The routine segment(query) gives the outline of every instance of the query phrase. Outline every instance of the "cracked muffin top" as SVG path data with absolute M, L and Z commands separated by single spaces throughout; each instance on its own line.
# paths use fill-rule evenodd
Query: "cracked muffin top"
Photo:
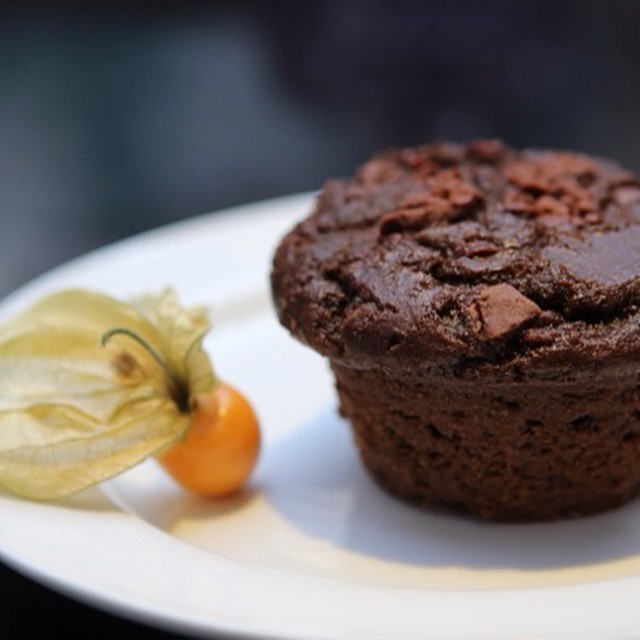
M 273 298 L 280 321 L 294 336 L 322 354 L 353 367 L 401 366 L 453 371 L 457 374 L 488 367 L 522 376 L 530 369 L 539 373 L 569 366 L 640 360 L 640 179 L 613 161 L 562 150 L 513 149 L 496 140 L 477 140 L 465 145 L 442 143 L 382 152 L 358 168 L 353 178 L 328 180 L 316 200 L 312 213 L 283 238 L 275 253 L 271 278 Z

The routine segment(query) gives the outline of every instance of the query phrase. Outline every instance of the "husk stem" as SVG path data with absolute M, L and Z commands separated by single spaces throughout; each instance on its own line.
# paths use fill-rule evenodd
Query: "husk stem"
M 117 335 L 123 335 L 133 340 L 145 349 L 160 366 L 166 376 L 170 395 L 181 413 L 187 413 L 190 411 L 189 398 L 189 390 L 187 386 L 180 378 L 161 355 L 143 338 L 135 332 L 125 327 L 116 327 L 105 332 L 101 338 L 101 344 L 104 348 L 112 338 Z

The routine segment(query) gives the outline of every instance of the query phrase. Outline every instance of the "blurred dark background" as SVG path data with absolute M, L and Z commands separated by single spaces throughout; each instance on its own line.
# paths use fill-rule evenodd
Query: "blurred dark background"
M 640 170 L 640 3 L 633 0 L 473 1 L 263 1 L 143 3 L 117 2 L 0 2 L 0 296 L 58 263 L 96 247 L 146 229 L 227 206 L 317 188 L 327 176 L 347 174 L 373 151 L 390 146 L 420 143 L 436 138 L 502 137 L 514 145 L 563 146 L 616 157 L 631 168 Z

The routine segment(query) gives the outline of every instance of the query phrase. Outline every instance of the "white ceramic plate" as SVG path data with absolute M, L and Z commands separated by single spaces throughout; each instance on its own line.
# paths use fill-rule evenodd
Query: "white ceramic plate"
M 7 299 L 0 308 L 2 319 L 48 291 L 70 286 L 86 286 L 122 297 L 175 285 L 184 302 L 209 304 L 216 325 L 207 343 L 218 373 L 244 391 L 252 400 L 263 424 L 264 448 L 255 474 L 243 497 L 212 503 L 182 493 L 151 460 L 98 488 L 56 505 L 27 502 L 0 493 L 0 557 L 8 564 L 39 581 L 90 604 L 133 619 L 195 635 L 235 634 L 263 638 L 320 639 L 454 639 L 623 639 L 640 637 L 640 505 L 637 501 L 614 512 L 577 521 L 530 525 L 490 525 L 443 513 L 424 513 L 398 502 L 377 489 L 362 470 L 346 425 L 338 418 L 331 379 L 325 361 L 291 339 L 275 320 L 268 293 L 268 274 L 273 250 L 282 234 L 308 211 L 312 196 L 302 195 L 258 204 L 177 224 L 113 245 L 55 270 Z

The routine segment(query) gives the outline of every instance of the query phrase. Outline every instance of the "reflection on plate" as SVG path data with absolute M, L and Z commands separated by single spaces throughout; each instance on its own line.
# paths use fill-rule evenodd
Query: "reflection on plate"
M 329 369 L 319 357 L 294 341 L 277 325 L 268 296 L 268 272 L 272 252 L 280 236 L 309 209 L 310 196 L 301 195 L 198 218 L 121 242 L 55 270 L 6 300 L 0 311 L 4 316 L 51 289 L 86 285 L 121 297 L 174 285 L 186 303 L 204 302 L 210 306 L 215 326 L 206 343 L 219 374 L 243 390 L 252 400 L 261 418 L 264 436 L 263 455 L 245 494 L 215 503 L 184 494 L 152 460 L 97 488 L 57 505 L 31 503 L 0 494 L 0 554 L 5 561 L 33 577 L 95 606 L 167 628 L 207 635 L 224 632 L 271 638 L 633 638 L 640 632 L 640 615 L 634 601 L 640 582 L 640 505 L 637 501 L 613 512 L 575 521 L 527 525 L 488 524 L 444 512 L 423 513 L 386 495 L 373 484 L 359 463 L 347 425 L 338 417 Z

